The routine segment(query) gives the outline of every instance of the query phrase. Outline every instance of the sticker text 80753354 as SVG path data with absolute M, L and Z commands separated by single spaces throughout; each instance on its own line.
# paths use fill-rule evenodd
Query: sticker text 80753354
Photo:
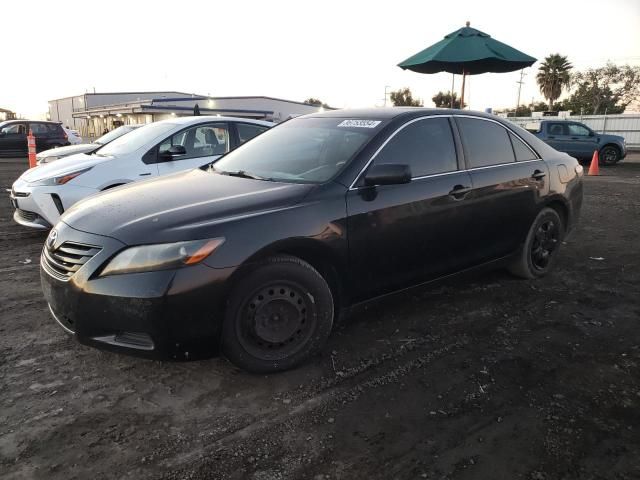
M 367 128 L 374 128 L 382 122 L 374 120 L 356 119 L 348 119 L 350 120 L 345 120 L 336 126 L 339 127 L 346 127 Z

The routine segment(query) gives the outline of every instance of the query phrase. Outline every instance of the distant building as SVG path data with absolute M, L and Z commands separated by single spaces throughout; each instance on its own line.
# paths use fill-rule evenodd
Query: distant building
M 49 101 L 49 120 L 62 122 L 64 126 L 79 130 L 82 136 L 93 137 L 101 135 L 105 130 L 110 130 L 124 124 L 147 123 L 167 119 L 173 116 L 192 116 L 194 108 L 197 104 L 201 115 L 213 115 L 242 117 L 280 122 L 292 117 L 319 111 L 320 107 L 299 102 L 263 96 L 214 97 L 171 91 L 166 92 L 131 92 L 89 93 Z
M 0 108 L 0 121 L 11 120 L 16 118 L 16 117 L 15 113 L 7 109 Z

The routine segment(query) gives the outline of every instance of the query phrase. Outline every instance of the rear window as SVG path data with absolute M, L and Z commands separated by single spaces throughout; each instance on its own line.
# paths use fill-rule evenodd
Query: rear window
M 470 118 L 458 118 L 457 120 L 460 128 L 465 150 L 465 154 L 470 168 L 475 168 L 514 162 L 515 158 L 507 130 L 500 125 L 494 122 L 485 120 Z
M 509 134 L 513 147 L 516 158 L 516 161 L 523 161 L 534 160 L 538 158 L 536 156 L 528 146 L 523 143 L 520 139 L 510 132 Z

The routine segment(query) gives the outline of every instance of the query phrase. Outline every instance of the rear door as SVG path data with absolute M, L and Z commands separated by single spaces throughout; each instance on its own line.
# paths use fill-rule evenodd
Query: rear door
M 158 175 L 163 175 L 184 170 L 196 168 L 211 162 L 230 150 L 230 137 L 229 124 L 225 122 L 216 122 L 193 126 L 179 132 L 166 139 L 157 147 L 158 153 Z M 185 146 L 186 154 L 172 159 L 164 160 L 162 153 L 174 145 Z
M 407 184 L 368 187 L 364 185 L 365 171 L 347 194 L 349 252 L 352 280 L 359 300 L 411 285 L 455 271 L 463 261 L 468 247 L 460 233 L 471 219 L 463 188 L 471 187 L 470 174 L 460 169 L 451 121 L 448 117 L 433 117 L 410 121 L 394 134 L 374 157 L 370 165 L 394 163 L 410 165 L 413 180 Z
M 38 152 L 49 149 L 51 147 L 50 142 L 50 131 L 47 124 L 36 122 L 32 122 L 29 124 L 29 128 L 33 134 L 36 140 L 36 149 Z
M 556 150 L 571 154 L 572 146 L 569 141 L 569 133 L 566 122 L 545 122 L 544 125 L 546 129 L 546 142 Z
M 472 263 L 477 264 L 503 257 L 517 250 L 525 238 L 530 225 L 537 214 L 541 198 L 548 190 L 548 169 L 545 163 L 522 139 L 499 123 L 493 120 L 477 117 L 461 117 L 456 118 L 464 148 L 466 164 L 470 172 L 473 189 L 468 199 L 474 206 L 473 217 L 468 224 L 467 233 L 467 241 L 473 244 Z

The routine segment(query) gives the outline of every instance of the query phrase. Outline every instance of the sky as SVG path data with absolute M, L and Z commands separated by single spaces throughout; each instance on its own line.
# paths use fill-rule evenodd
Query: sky
M 3 2 L 0 15 L 0 37 L 5 41 L 0 58 L 0 106 L 31 117 L 47 112 L 47 100 L 94 91 L 179 91 L 215 96 L 241 96 L 262 95 L 300 101 L 313 96 L 337 108 L 383 106 L 385 86 L 390 90 L 407 87 L 429 107 L 434 93 L 451 89 L 451 74 L 424 75 L 400 69 L 397 64 L 471 21 L 471 26 L 540 60 L 552 53 L 565 54 L 577 69 L 603 66 L 609 60 L 621 64 L 640 65 L 640 0 L 543 0 L 531 1 L 485 0 L 427 1 L 241 0 L 219 1 L 67 0 L 63 2 L 32 0 L 28 2 Z M 472 109 L 516 107 L 519 72 L 469 76 L 465 96 Z M 526 70 L 521 95 L 522 103 L 543 99 L 534 82 L 539 62 Z M 459 91 L 461 79 L 457 75 L 455 89 Z

